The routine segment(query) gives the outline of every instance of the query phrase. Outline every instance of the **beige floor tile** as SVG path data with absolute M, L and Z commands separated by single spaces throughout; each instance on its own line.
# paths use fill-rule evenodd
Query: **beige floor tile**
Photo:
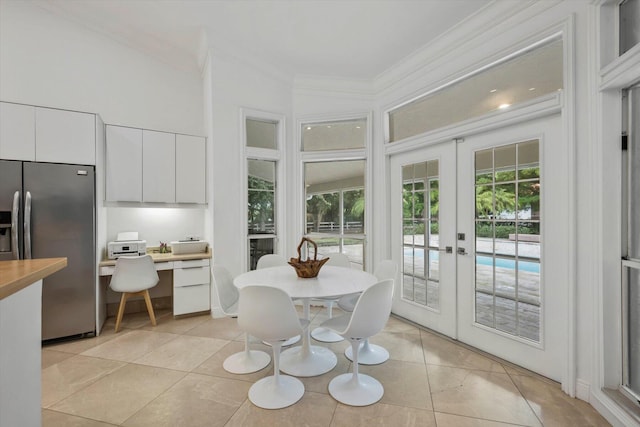
M 368 366 L 360 365 L 359 371 L 375 378 L 380 381 L 384 388 L 384 394 L 381 400 L 382 403 L 432 410 L 432 406 L 426 367 L 424 364 L 417 364 L 399 361 L 391 359 L 384 363 L 379 365 Z
M 417 327 L 399 318 L 394 316 L 390 316 L 384 329 L 385 332 L 398 333 L 419 333 L 421 330 Z
M 57 411 L 115 424 L 120 424 L 137 412 L 176 383 L 186 374 L 181 372 L 158 368 L 132 364 L 127 365 L 86 387 L 80 392 L 76 393 L 56 404 L 51 408 Z
M 454 415 L 436 412 L 435 415 L 438 427 L 508 427 L 519 426 L 518 424 L 504 423 L 475 418 Z
M 330 371 L 322 375 L 313 377 L 305 377 L 300 379 L 304 384 L 307 391 L 325 394 L 328 394 L 328 384 L 333 378 L 339 375 L 350 371 L 351 367 L 351 362 L 340 352 L 337 356 L 337 365 Z
M 124 315 L 121 321 L 121 329 L 138 329 L 143 327 L 152 326 L 149 315 L 146 311 L 142 312 L 130 313 Z M 171 310 L 155 310 L 154 312 L 157 322 L 172 316 Z M 108 317 L 103 327 L 104 331 L 115 331 L 115 317 Z
M 147 354 L 170 341 L 179 337 L 179 335 L 166 333 L 141 330 L 129 330 L 120 332 L 117 337 L 84 352 L 81 355 L 131 362 Z
M 73 356 L 73 353 L 67 353 L 58 351 L 50 350 L 43 348 L 41 354 L 41 369 L 44 369 L 50 366 L 60 362 L 64 360 Z
M 42 407 L 46 408 L 84 388 L 126 364 L 121 362 L 77 355 L 72 355 L 70 358 L 48 367 L 42 371 Z
M 229 341 L 212 338 L 189 336 L 180 335 L 176 338 L 164 344 L 147 354 L 135 360 L 134 363 L 184 371 L 190 371 L 197 367 L 228 343 Z
M 507 374 L 482 371 L 476 371 L 431 365 L 427 365 L 434 411 L 496 421 L 533 426 L 541 425 L 535 414 L 524 399 Z
M 545 426 L 558 426 L 577 425 L 586 427 L 589 426 L 609 426 L 610 424 L 589 404 L 581 400 L 572 398 L 561 391 L 559 385 L 553 385 L 546 381 L 539 380 L 529 376 L 519 376 L 515 375 L 511 378 L 522 393 Z
M 244 340 L 244 333 L 238 326 L 236 318 L 225 317 L 223 318 L 218 318 L 214 319 L 212 318 L 196 326 L 185 333 L 186 335 L 197 336 L 227 340 Z
M 446 339 L 425 331 L 421 331 L 422 343 L 426 363 L 435 365 L 446 366 L 477 370 L 505 373 L 505 370 L 501 364 L 491 359 Z
M 157 318 L 156 326 L 151 325 L 150 323 L 141 327 L 140 329 L 148 330 L 158 332 L 164 332 L 178 334 L 182 334 L 207 321 L 212 319 L 208 313 L 195 316 L 175 318 L 173 315 L 169 315 Z
M 364 407 L 354 407 L 338 404 L 332 421 L 329 427 L 368 427 L 372 426 L 389 427 L 395 427 L 399 426 L 408 427 L 435 427 L 436 425 L 433 412 L 427 410 L 386 404 L 382 403 L 376 403 L 376 404 Z
M 223 427 L 240 406 L 246 401 L 249 388 L 252 384 L 242 381 L 232 380 L 195 374 L 189 374 L 130 418 L 124 422 L 123 426 L 150 427 L 159 427 L 164 426 L 171 427 L 180 426 L 197 427 L 201 426 L 214 427 Z
M 117 336 L 112 329 L 108 330 L 103 330 L 101 334 L 97 337 L 82 338 L 58 343 L 46 344 L 43 349 L 65 352 L 75 354 L 79 354 L 83 352 L 106 342 L 116 337 Z
M 370 343 L 376 344 L 385 348 L 389 353 L 391 359 L 415 363 L 420 363 L 424 364 L 424 357 L 423 350 L 419 333 L 389 333 L 383 331 L 370 338 Z
M 244 350 L 244 342 L 232 341 L 215 353 L 191 372 L 226 378 L 235 379 L 252 383 L 262 378 L 273 374 L 273 364 L 271 363 L 263 369 L 255 373 L 241 375 L 229 373 L 223 369 L 223 363 L 226 358 L 233 354 Z M 271 348 L 263 344 L 254 344 L 249 347 L 253 350 L 259 350 L 264 351 L 272 357 L 272 352 Z
M 42 410 L 42 426 L 45 427 L 111 427 L 115 424 L 111 424 L 71 415 L 49 410 Z
M 297 427 L 301 426 L 310 427 L 325 427 L 329 426 L 337 404 L 330 396 L 306 391 L 302 399 L 293 405 L 283 409 L 277 410 L 266 410 L 257 407 L 247 400 L 232 417 L 225 427 L 247 427 L 251 426 L 270 427 Z

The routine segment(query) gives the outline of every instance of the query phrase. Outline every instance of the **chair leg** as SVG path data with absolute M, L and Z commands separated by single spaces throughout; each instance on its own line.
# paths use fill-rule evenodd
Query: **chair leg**
M 121 321 L 123 316 L 125 306 L 129 295 L 125 292 L 124 291 L 121 295 L 121 299 L 120 304 L 118 310 L 115 327 L 115 332 L 117 333 L 119 329 Z
M 143 293 L 146 305 L 151 321 L 152 325 L 155 326 L 157 325 L 155 316 L 150 297 L 148 290 L 144 290 Z

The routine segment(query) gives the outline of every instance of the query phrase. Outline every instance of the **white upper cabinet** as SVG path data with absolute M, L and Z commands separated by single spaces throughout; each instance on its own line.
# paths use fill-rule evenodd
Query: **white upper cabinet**
M 143 159 L 142 163 L 143 177 L 143 202 L 154 202 L 175 203 L 175 179 L 176 175 L 175 158 L 176 153 L 175 134 L 147 130 L 143 130 Z
M 118 201 L 141 202 L 142 198 L 142 129 L 106 125 L 106 201 Z
M 176 192 L 176 202 L 181 203 L 195 203 L 202 204 L 206 203 L 206 143 L 205 138 L 185 135 L 176 135 L 176 182 L 175 186 Z
M 171 203 L 183 203 L 206 204 L 206 138 L 200 137 L 110 125 L 106 125 L 106 201 L 118 202 Z
M 16 104 L 0 102 L 0 159 L 31 161 L 35 160 L 35 107 L 27 105 Z
M 76 112 L 46 108 L 36 107 L 35 112 L 35 128 L 36 150 L 35 160 L 41 162 L 67 163 L 74 164 L 95 165 L 95 148 L 96 122 L 94 114 Z

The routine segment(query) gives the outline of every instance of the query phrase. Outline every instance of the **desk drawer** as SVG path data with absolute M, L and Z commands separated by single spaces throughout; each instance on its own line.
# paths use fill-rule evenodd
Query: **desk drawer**
M 209 268 L 207 267 L 178 268 L 173 269 L 174 288 L 204 284 L 209 284 L 210 278 Z
M 210 310 L 210 288 L 208 283 L 203 285 L 176 287 L 174 288 L 173 301 L 173 315 L 179 315 Z

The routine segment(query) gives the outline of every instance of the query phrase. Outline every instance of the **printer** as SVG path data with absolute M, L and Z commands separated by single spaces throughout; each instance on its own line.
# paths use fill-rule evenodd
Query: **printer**
M 146 254 L 146 241 L 138 239 L 138 232 L 123 232 L 118 234 L 116 241 L 110 242 L 108 244 L 108 259 L 116 259 L 121 256 L 140 256 Z

